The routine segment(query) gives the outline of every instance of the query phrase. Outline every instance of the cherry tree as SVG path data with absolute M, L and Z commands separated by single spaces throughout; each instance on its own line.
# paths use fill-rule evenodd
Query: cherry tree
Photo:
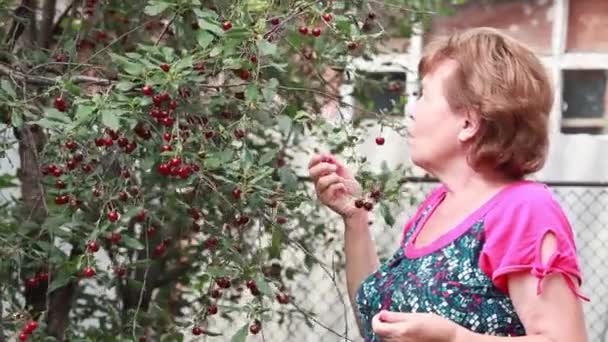
M 305 319 L 313 314 L 290 289 L 296 276 L 307 270 L 289 266 L 290 250 L 303 251 L 307 266 L 320 262 L 315 252 L 332 246 L 340 229 L 314 201 L 301 159 L 320 147 L 344 155 L 361 167 L 357 175 L 365 191 L 352 201 L 371 211 L 378 209 L 388 225 L 394 223 L 388 205 L 399 200 L 404 169 L 386 170 L 379 174 L 365 169 L 365 158 L 352 153 L 366 129 L 322 117 L 323 104 L 342 101 L 336 87 L 351 58 L 370 56 L 385 36 L 410 33 L 412 25 L 444 7 L 444 1 L 300 0 L 152 0 L 20 1 L 0 0 L 0 117 L 5 138 L 1 152 L 17 147 L 20 166 L 15 180 L 2 176 L 2 186 L 19 183 L 20 197 L 2 205 L 0 237 L 0 339 L 67 340 L 84 337 L 95 340 L 179 340 L 186 335 L 219 336 L 227 333 L 214 328 L 215 320 L 245 317 L 227 337 L 237 342 L 261 331 L 268 320 Z M 384 136 L 375 138 L 379 149 L 385 142 Z

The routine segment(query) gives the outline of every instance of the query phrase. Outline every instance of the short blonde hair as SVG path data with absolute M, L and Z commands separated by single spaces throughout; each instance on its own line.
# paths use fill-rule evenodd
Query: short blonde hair
M 428 46 L 418 66 L 421 77 L 432 72 L 442 62 L 449 59 L 457 62 L 459 66 L 444 86 L 448 102 L 453 110 L 460 112 L 473 112 L 480 118 L 480 129 L 469 147 L 469 161 L 474 168 L 492 168 L 512 178 L 521 178 L 542 168 L 545 162 L 549 143 L 549 115 L 554 98 L 552 87 L 545 69 L 540 61 L 531 50 L 522 44 L 492 28 L 476 28 L 433 40 Z

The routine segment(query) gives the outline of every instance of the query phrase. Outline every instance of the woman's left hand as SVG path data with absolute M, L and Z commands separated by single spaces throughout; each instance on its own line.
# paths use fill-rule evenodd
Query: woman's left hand
M 373 317 L 372 326 L 374 333 L 379 337 L 382 342 L 418 342 L 422 341 L 429 342 L 451 342 L 455 341 L 459 326 L 455 323 L 438 315 L 426 313 L 403 313 L 386 311 L 382 311 Z

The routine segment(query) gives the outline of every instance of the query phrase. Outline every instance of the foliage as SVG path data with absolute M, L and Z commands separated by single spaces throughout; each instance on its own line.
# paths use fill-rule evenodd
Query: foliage
M 0 295 L 6 315 L 0 323 L 0 337 L 23 335 L 42 340 L 86 338 L 97 341 L 145 339 L 156 340 L 180 340 L 187 334 L 215 335 L 226 333 L 215 329 L 219 317 L 228 320 L 245 316 L 240 329 L 225 336 L 239 342 L 270 320 L 283 320 L 310 314 L 288 290 L 298 274 L 305 274 L 324 257 L 315 251 L 330 248 L 339 230 L 312 198 L 304 158 L 319 147 L 343 155 L 358 166 L 367 201 L 377 206 L 388 224 L 394 222 L 387 205 L 400 199 L 400 180 L 406 170 L 385 170 L 381 176 L 365 170 L 367 163 L 353 152 L 365 130 L 338 121 L 329 123 L 321 115 L 322 104 L 340 99 L 330 74 L 339 75 L 351 58 L 371 54 L 386 31 L 376 20 L 375 11 L 386 12 L 382 1 L 255 0 L 213 1 L 198 0 L 76 1 L 56 10 L 60 13 L 54 21 L 55 0 L 41 3 L 42 16 L 36 21 L 29 7 L 34 1 L 0 1 L 0 38 L 6 43 L 0 52 L 0 116 L 14 131 L 21 158 L 19 174 L 22 198 L 3 205 L 0 245 Z M 390 6 L 404 9 L 405 27 L 442 6 L 442 1 L 393 0 Z M 302 251 L 307 268 L 296 267 L 290 259 L 294 250 Z M 31 319 L 39 323 L 35 328 L 25 326 Z

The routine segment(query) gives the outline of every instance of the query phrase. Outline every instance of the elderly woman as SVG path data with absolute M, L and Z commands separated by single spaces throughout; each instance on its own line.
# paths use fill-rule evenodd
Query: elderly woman
M 562 209 L 546 186 L 523 178 L 543 167 L 548 148 L 548 117 L 553 101 L 553 92 L 547 75 L 540 61 L 527 47 L 493 29 L 478 28 L 433 41 L 418 66 L 422 80 L 422 91 L 412 113 L 413 122 L 407 133 L 412 162 L 437 177 L 442 184 L 430 193 L 404 228 L 402 241 L 392 257 L 381 265 L 368 226 L 368 212 L 355 206 L 352 200 L 359 195 L 360 188 L 353 176 L 334 156 L 327 154 L 314 156 L 308 166 L 320 201 L 344 218 L 346 271 L 348 291 L 365 341 L 408 342 L 583 342 L 587 341 L 581 299 L 587 299 L 578 292 L 582 280 L 572 229 Z

